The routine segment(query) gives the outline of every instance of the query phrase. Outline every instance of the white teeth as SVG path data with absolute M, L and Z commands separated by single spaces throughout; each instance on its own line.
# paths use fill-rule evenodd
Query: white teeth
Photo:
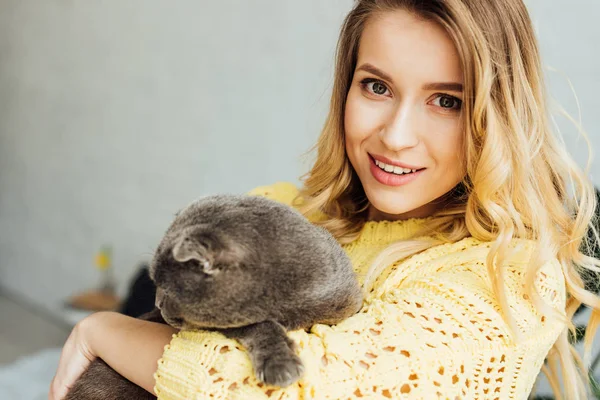
M 405 174 L 413 172 L 417 171 L 415 170 L 417 169 L 413 169 L 403 168 L 398 166 L 388 165 L 384 163 L 377 160 L 375 160 L 375 163 L 378 167 L 387 172 L 391 172 L 397 174 Z

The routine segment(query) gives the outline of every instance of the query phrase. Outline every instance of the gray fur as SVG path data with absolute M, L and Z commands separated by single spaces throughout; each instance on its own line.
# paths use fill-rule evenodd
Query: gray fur
M 241 343 L 249 353 L 257 379 L 270 385 L 285 387 L 299 379 L 303 372 L 303 366 L 295 351 L 295 343 L 287 336 L 286 331 L 307 328 L 317 323 L 335 324 L 358 312 L 362 305 L 362 295 L 349 259 L 338 243 L 326 229 L 314 225 L 295 209 L 275 201 L 259 196 L 221 194 L 200 198 L 179 212 L 158 246 L 150 267 L 150 275 L 157 287 L 156 304 L 164 321 L 177 328 L 217 330 Z M 119 398 L 139 398 L 122 392 Z M 102 400 L 110 398 L 103 394 Z

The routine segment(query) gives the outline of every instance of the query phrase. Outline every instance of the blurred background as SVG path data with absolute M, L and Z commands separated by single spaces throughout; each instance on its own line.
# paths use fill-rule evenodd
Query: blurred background
M 352 6 L 352 0 L 236 0 L 202 1 L 113 0 L 97 1 L 52 0 L 0 0 L 0 319 L 0 398 L 44 399 L 62 345 L 73 325 L 87 313 L 66 305 L 76 295 L 100 288 L 108 277 L 117 300 L 123 300 L 141 265 L 148 260 L 176 210 L 200 196 L 220 192 L 238 193 L 278 181 L 300 182 L 298 177 L 309 169 L 311 159 L 299 158 L 316 140 L 326 116 L 332 84 L 334 52 L 341 21 Z M 596 110 L 600 88 L 600 56 L 594 50 L 600 37 L 600 3 L 596 0 L 528 0 L 528 4 L 541 44 L 543 59 L 552 97 L 576 119 L 580 117 L 596 152 L 600 145 L 600 114 Z M 572 124 L 555 109 L 556 122 L 570 151 L 583 168 L 588 158 L 587 148 Z M 600 173 L 596 160 L 589 171 L 596 184 Z M 549 391 L 541 381 L 540 393 Z

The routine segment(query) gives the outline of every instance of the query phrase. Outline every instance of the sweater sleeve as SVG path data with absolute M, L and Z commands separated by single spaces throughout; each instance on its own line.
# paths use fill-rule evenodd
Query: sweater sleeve
M 291 205 L 292 201 L 298 192 L 297 186 L 290 182 L 280 181 L 270 185 L 265 185 L 256 187 L 247 192 L 248 195 L 252 195 L 265 197 L 279 202 L 287 205 Z
M 564 327 L 540 316 L 523 298 L 518 282 L 525 264 L 517 260 L 509 266 L 505 289 L 519 316 L 518 324 L 529 339 L 517 345 L 501 315 L 500 306 L 493 296 L 489 282 L 481 268 L 485 246 L 476 244 L 459 252 L 434 258 L 411 276 L 400 278 L 393 272 L 375 294 L 366 301 L 358 313 L 336 325 L 315 324 L 308 330 L 291 331 L 288 335 L 298 343 L 298 353 L 305 367 L 304 375 L 299 381 L 285 388 L 267 386 L 256 380 L 249 357 L 239 343 L 217 332 L 203 331 L 182 331 L 174 336 L 158 365 L 155 390 L 160 400 L 185 399 L 334 399 L 376 398 L 389 399 L 414 398 L 463 398 L 522 399 L 529 393 L 548 351 Z M 559 310 L 564 310 L 565 301 L 564 284 L 555 262 L 545 265 L 538 283 L 544 298 Z

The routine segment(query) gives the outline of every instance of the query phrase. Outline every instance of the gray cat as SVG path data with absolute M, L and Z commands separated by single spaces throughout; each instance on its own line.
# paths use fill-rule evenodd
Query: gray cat
M 303 375 L 303 365 L 296 353 L 295 343 L 287 336 L 286 331 L 307 328 L 317 323 L 335 324 L 360 311 L 363 298 L 349 259 L 338 243 L 326 229 L 313 225 L 298 211 L 284 204 L 258 196 L 220 194 L 201 198 L 179 212 L 158 246 L 150 267 L 150 276 L 157 286 L 156 309 L 140 318 L 167 323 L 175 328 L 216 330 L 240 342 L 248 351 L 257 379 L 269 385 L 286 387 Z M 123 378 L 102 361 L 97 359 L 69 391 L 68 399 L 153 399 L 154 396 Z

